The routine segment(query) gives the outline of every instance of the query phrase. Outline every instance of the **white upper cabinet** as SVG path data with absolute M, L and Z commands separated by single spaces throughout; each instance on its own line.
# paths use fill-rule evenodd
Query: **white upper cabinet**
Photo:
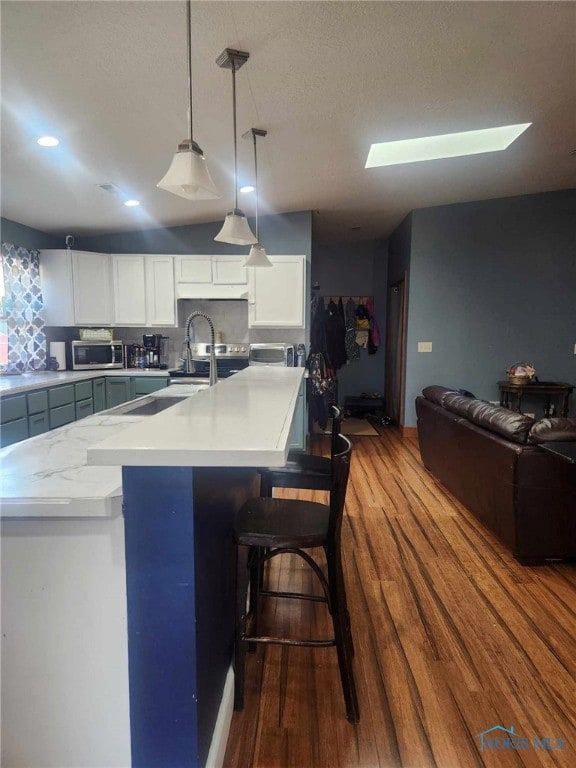
M 172 326 L 176 325 L 174 282 L 174 257 L 166 255 L 112 254 L 114 293 L 114 322 L 116 326 Z
M 197 256 L 176 256 L 176 298 L 202 298 L 206 299 L 247 298 L 247 269 L 242 266 L 245 256 Z
M 225 256 L 216 256 L 212 258 L 212 278 L 214 284 L 247 285 L 248 279 L 247 268 L 242 266 L 246 256 L 233 257 Z
M 212 258 L 209 256 L 176 256 L 176 283 L 212 284 Z
M 110 254 L 66 250 L 45 250 L 40 252 L 40 278 L 44 304 L 44 318 L 47 325 L 111 325 L 113 321 L 112 312 L 113 305 Z
M 146 326 L 146 295 L 145 262 L 144 257 L 139 255 L 112 255 L 112 262 L 114 293 L 114 321 L 116 325 L 125 326 L 133 325 L 140 326 Z
M 145 257 L 146 287 L 146 326 L 175 326 L 177 323 L 175 297 L 174 270 L 174 260 L 173 256 L 154 255 Z
M 113 308 L 110 254 L 93 253 L 72 251 L 72 271 L 74 291 L 74 315 L 76 324 L 97 324 L 110 325 L 113 321 Z
M 272 268 L 249 268 L 249 328 L 303 328 L 305 323 L 305 304 L 306 260 L 305 256 L 268 256 L 273 265 Z

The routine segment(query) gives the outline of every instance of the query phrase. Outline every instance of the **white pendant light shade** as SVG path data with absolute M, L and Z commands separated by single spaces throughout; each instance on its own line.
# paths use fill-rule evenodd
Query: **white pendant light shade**
M 219 195 L 209 173 L 205 159 L 202 153 L 189 148 L 189 144 L 183 149 L 179 149 L 175 154 L 171 164 L 166 174 L 157 185 L 160 188 L 179 196 L 192 200 L 218 199 Z
M 249 226 L 245 214 L 240 209 L 236 208 L 227 214 L 223 225 L 219 233 L 215 236 L 214 240 L 237 245 L 251 245 L 257 243 L 257 239 L 252 232 Z
M 264 247 L 259 243 L 252 245 L 252 246 L 248 255 L 242 265 L 245 267 L 272 267 L 272 264 L 268 258 Z
M 188 137 L 179 145 L 168 170 L 164 177 L 157 183 L 157 187 L 171 193 L 190 200 L 203 200 L 220 198 L 220 196 L 210 176 L 202 150 L 194 139 L 193 120 L 192 62 L 191 19 L 191 0 L 187 0 L 186 7 L 188 90 Z

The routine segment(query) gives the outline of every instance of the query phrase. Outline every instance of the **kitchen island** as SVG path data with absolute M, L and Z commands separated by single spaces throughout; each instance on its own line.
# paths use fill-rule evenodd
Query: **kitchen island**
M 233 516 L 244 499 L 257 492 L 257 465 L 283 465 L 287 455 L 291 423 L 304 370 L 252 367 L 153 416 L 118 415 L 123 429 L 87 446 L 85 471 L 116 473 L 116 490 L 107 487 L 105 495 L 115 501 L 100 506 L 101 520 L 71 517 L 74 534 L 63 538 L 64 551 L 50 540 L 62 520 L 51 516 L 41 521 L 42 530 L 30 536 L 32 518 L 3 521 L 3 543 L 9 556 L 5 565 L 13 572 L 6 585 L 12 592 L 3 626 L 9 640 L 7 650 L 22 662 L 3 693 L 6 698 L 10 734 L 5 763 L 15 767 L 36 764 L 56 766 L 196 766 L 221 764 L 232 703 L 230 670 L 234 629 L 234 549 L 230 535 Z M 82 422 L 3 450 L 0 455 L 7 461 L 9 453 L 48 439 L 55 440 L 61 430 L 81 429 Z M 44 577 L 54 568 L 58 578 L 38 578 L 35 560 L 23 559 L 25 548 L 45 563 Z M 75 629 L 75 637 L 67 637 L 67 628 L 52 621 L 52 608 Z M 17 616 L 18 604 L 29 609 L 30 620 Z M 26 518 L 25 493 L 19 497 L 20 517 Z M 29 509 L 32 515 L 41 507 L 38 498 Z M 68 652 L 74 655 L 76 667 L 66 664 Z M 55 596 L 64 596 L 65 606 L 54 605 Z M 106 419 L 112 411 L 83 420 Z M 42 714 L 48 712 L 49 727 L 42 724 Z M 25 687 L 17 685 L 20 670 Z M 117 514 L 120 500 L 124 515 Z

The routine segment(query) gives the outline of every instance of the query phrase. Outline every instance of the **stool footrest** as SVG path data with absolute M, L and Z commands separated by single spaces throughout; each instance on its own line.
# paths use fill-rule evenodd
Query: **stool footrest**
M 241 639 L 249 643 L 273 644 L 293 646 L 322 647 L 332 647 L 336 645 L 335 639 L 323 640 L 296 640 L 283 638 L 267 637 L 257 637 L 241 635 Z
M 261 596 L 267 596 L 307 600 L 328 603 L 327 599 L 323 596 L 300 593 L 276 591 L 265 590 L 261 589 L 258 594 Z

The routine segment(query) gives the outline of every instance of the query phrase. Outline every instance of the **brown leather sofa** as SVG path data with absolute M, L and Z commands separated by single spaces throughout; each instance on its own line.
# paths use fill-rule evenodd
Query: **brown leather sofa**
M 513 555 L 523 564 L 537 564 L 549 559 L 576 558 L 576 466 L 539 448 L 538 443 L 553 440 L 576 440 L 576 419 L 556 418 L 535 421 L 530 417 L 466 396 L 442 386 L 429 386 L 416 400 L 420 449 L 424 465 L 439 481 L 512 551 Z

